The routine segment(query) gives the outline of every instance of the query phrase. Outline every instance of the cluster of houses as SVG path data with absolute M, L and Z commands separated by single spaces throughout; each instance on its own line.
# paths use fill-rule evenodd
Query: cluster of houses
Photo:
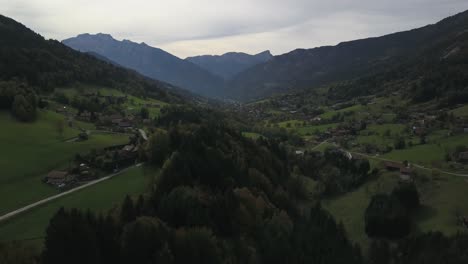
M 137 162 L 139 156 L 139 152 L 143 144 L 148 141 L 148 137 L 145 131 L 140 128 L 133 136 L 128 144 L 113 146 L 91 152 L 86 155 L 77 155 L 75 159 L 75 165 L 72 167 L 65 170 L 54 170 L 48 173 L 43 179 L 44 182 L 60 189 L 68 189 L 85 182 L 93 181 L 98 178 L 98 172 L 103 171 L 108 173 L 117 171 L 134 164 Z
M 43 180 L 44 182 L 60 189 L 72 188 L 74 186 L 82 182 L 86 182 L 94 180 L 97 178 L 97 174 L 91 167 L 84 163 L 80 164 L 67 170 L 54 170 L 48 173 Z

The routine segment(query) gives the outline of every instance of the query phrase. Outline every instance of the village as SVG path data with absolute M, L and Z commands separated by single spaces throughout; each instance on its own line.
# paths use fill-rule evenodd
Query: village
M 43 182 L 56 188 L 62 190 L 67 190 L 97 179 L 108 174 L 117 172 L 128 167 L 138 163 L 140 152 L 148 139 L 147 133 L 144 129 L 145 126 L 150 125 L 152 121 L 147 109 L 155 108 L 160 109 L 161 105 L 154 103 L 144 102 L 136 104 L 131 104 L 134 108 L 138 107 L 145 110 L 137 111 L 131 111 L 133 108 L 123 105 L 129 103 L 130 99 L 127 95 L 123 96 L 113 95 L 102 95 L 97 92 L 85 92 L 79 96 L 93 101 L 98 102 L 103 106 L 104 111 L 91 111 L 90 106 L 81 107 L 81 105 L 76 105 L 53 102 L 50 104 L 55 106 L 55 112 L 63 116 L 65 124 L 70 127 L 74 127 L 81 130 L 77 137 L 66 141 L 71 142 L 87 141 L 91 133 L 115 133 L 129 136 L 127 144 L 111 146 L 101 149 L 94 149 L 90 152 L 85 154 L 77 153 L 72 161 L 71 160 L 66 168 L 59 168 L 51 171 L 44 176 Z M 91 130 L 83 128 L 83 123 L 94 128 Z M 104 109 L 115 109 L 110 112 Z
M 140 129 L 136 129 L 133 134 L 129 139 L 129 143 L 124 145 L 117 145 L 98 150 L 93 149 L 90 153 L 83 155 L 77 154 L 74 159 L 67 168 L 63 169 L 50 171 L 43 179 L 43 182 L 61 190 L 67 190 L 97 179 L 107 174 L 114 173 L 138 163 L 140 149 L 142 148 L 148 139 L 144 130 Z

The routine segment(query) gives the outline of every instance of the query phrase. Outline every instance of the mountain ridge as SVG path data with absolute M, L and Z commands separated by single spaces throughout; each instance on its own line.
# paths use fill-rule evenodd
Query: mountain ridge
M 94 34 L 85 33 L 72 38 L 66 39 L 61 42 L 76 50 L 83 52 L 93 52 L 105 57 L 112 61 L 127 68 L 135 70 L 141 74 L 154 79 L 158 79 L 175 85 L 195 93 L 207 96 L 214 96 L 217 92 L 224 84 L 222 79 L 214 75 L 192 63 L 181 59 L 159 48 L 153 47 L 143 43 L 138 43 L 128 40 L 118 41 L 109 34 L 100 33 Z
M 261 63 L 271 60 L 273 56 L 269 50 L 267 50 L 254 55 L 241 52 L 230 52 L 220 55 L 203 55 L 190 57 L 186 58 L 186 60 L 194 63 L 216 75 L 228 80 L 235 76 L 237 74 L 249 68 Z
M 414 58 L 424 50 L 428 49 L 443 40 L 445 36 L 459 32 L 468 28 L 468 10 L 425 27 L 390 34 L 384 36 L 344 42 L 334 46 L 326 46 L 309 49 L 297 49 L 285 54 L 277 56 L 265 63 L 259 64 L 238 74 L 226 86 L 226 94 L 240 100 L 248 100 L 265 98 L 276 93 L 282 93 L 298 89 L 314 87 L 352 79 L 372 74 L 385 70 L 389 67 L 394 67 L 409 59 Z

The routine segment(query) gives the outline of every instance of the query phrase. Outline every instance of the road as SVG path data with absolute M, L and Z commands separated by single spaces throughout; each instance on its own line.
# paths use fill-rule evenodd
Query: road
M 419 169 L 425 170 L 430 172 L 435 171 L 445 174 L 458 177 L 463 177 L 468 178 L 468 174 L 455 173 L 441 170 L 432 168 L 428 168 L 424 166 L 419 164 L 412 163 L 410 164 Z M 344 150 L 351 154 L 354 154 L 368 158 L 382 161 L 397 162 L 402 162 L 400 161 L 387 159 L 369 155 L 367 154 L 357 152 L 353 152 L 345 149 L 342 150 Z M 327 140 L 322 142 L 310 150 L 315 150 L 325 143 L 329 143 L 328 142 Z M 334 144 L 336 147 L 340 147 L 338 145 Z
M 425 170 L 430 172 L 435 171 L 445 174 L 460 177 L 468 177 L 468 174 L 464 174 L 456 173 L 440 170 L 441 169 L 428 168 L 422 165 L 413 163 L 410 162 L 411 165 L 419 169 Z M 371 156 L 366 154 L 354 152 L 349 152 L 360 156 L 368 157 L 367 158 L 383 161 L 396 162 L 402 162 L 400 161 L 387 159 L 381 158 L 375 156 Z
M 313 151 L 320 147 L 322 145 L 328 143 L 328 141 L 326 140 L 322 142 L 316 146 L 311 149 Z
M 92 181 L 80 186 L 53 196 L 44 199 L 16 210 L 8 213 L 2 216 L 0 216 L 0 222 L 5 220 L 36 207 L 57 199 L 70 194 L 89 187 L 99 183 L 110 179 L 125 172 L 126 171 L 132 168 L 141 166 L 144 163 L 140 163 L 122 170 L 118 172 L 98 179 L 94 181 Z

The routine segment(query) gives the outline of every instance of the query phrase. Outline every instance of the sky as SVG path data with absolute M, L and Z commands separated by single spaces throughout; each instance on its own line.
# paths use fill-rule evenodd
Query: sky
M 253 54 L 268 50 L 276 55 L 285 53 L 298 48 L 310 48 L 327 45 L 334 45 L 344 41 L 377 36 L 410 29 L 434 23 L 444 18 L 468 9 L 468 0 L 235 0 L 229 1 L 213 0 L 0 0 L 0 14 L 10 17 L 22 23 L 47 38 L 62 40 L 83 33 L 109 33 L 117 39 L 127 39 L 161 48 L 182 58 L 189 56 L 209 54 L 215 55 L 233 51 Z

